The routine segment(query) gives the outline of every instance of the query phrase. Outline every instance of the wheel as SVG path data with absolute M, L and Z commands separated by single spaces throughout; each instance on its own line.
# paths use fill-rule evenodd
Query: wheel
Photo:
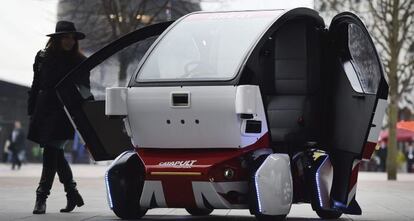
M 286 220 L 286 215 L 268 215 L 256 214 L 255 216 L 258 221 L 282 221 Z
M 147 210 L 148 209 L 144 209 L 132 210 L 133 209 L 128 210 L 116 209 L 114 207 L 114 212 L 119 218 L 124 219 L 138 219 L 142 217 L 146 214 Z
M 117 168 L 110 171 L 111 175 L 111 195 L 113 203 L 113 211 L 119 218 L 124 219 L 138 219 L 144 216 L 148 209 L 141 208 L 139 203 L 140 197 L 140 191 L 142 190 L 143 182 L 143 175 L 133 176 L 130 174 L 140 174 L 138 167 L 136 168 L 132 167 L 128 168 L 123 168 Z
M 212 213 L 213 209 L 208 209 L 192 208 L 185 208 L 186 211 L 190 214 L 194 216 L 206 216 Z
M 323 219 L 338 219 L 340 216 L 341 218 L 342 212 L 330 210 L 325 210 L 317 209 L 316 212 L 319 217 Z
M 142 217 L 147 213 L 147 209 L 141 209 L 139 203 L 140 195 L 138 191 L 140 189 L 138 188 L 140 181 L 140 177 L 128 176 L 120 178 L 119 183 L 121 188 L 117 189 L 120 191 L 117 194 L 119 198 L 115 204 L 114 203 L 113 211 L 116 215 L 122 219 L 138 219 Z

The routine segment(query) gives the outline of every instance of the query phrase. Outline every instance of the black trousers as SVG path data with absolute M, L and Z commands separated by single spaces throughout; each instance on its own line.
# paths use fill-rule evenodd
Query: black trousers
M 61 148 L 54 146 L 45 146 L 43 154 L 43 165 L 42 174 L 40 179 L 39 186 L 36 192 L 43 197 L 47 197 L 50 193 L 50 190 L 53 184 L 54 179 L 56 172 L 59 177 L 59 181 L 64 184 L 64 188 L 66 192 L 70 192 L 72 190 L 76 190 L 76 184 L 73 180 L 73 176 L 72 171 L 67 161 L 64 156 L 64 152 Z
M 14 169 L 17 164 L 18 169 L 19 168 L 20 168 L 22 163 L 19 158 L 18 153 L 19 155 L 19 151 L 15 150 L 13 150 L 12 153 L 12 169 Z

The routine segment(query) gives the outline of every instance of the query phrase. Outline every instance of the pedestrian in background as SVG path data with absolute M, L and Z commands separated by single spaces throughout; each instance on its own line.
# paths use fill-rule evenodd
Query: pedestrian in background
M 408 146 L 406 148 L 405 154 L 407 161 L 407 172 L 410 173 L 414 172 L 414 148 L 413 143 L 411 140 L 408 144 Z
M 28 107 L 28 113 L 31 119 L 27 138 L 37 143 L 44 149 L 43 154 L 43 168 L 38 187 L 36 191 L 36 201 L 33 212 L 35 214 L 44 214 L 46 210 L 46 201 L 53 183 L 56 171 L 60 181 L 64 186 L 67 198 L 67 206 L 59 211 L 62 212 L 71 212 L 76 206 L 80 207 L 84 204 L 83 200 L 77 189 L 70 166 L 64 156 L 64 147 L 68 140 L 73 139 L 74 131 L 73 127 L 64 111 L 63 106 L 57 96 L 55 88 L 56 84 L 72 69 L 87 58 L 79 50 L 78 40 L 85 38 L 84 34 L 76 30 L 74 23 L 66 21 L 59 21 L 56 25 L 56 32 L 48 35 L 50 38 L 45 48 L 37 53 L 33 67 L 34 73 L 33 83 L 29 92 Z M 76 84 L 81 84 L 90 89 L 89 74 L 85 74 L 82 78 L 76 80 Z
M 17 165 L 17 169 L 21 168 L 22 163 L 19 156 L 20 152 L 25 150 L 26 140 L 26 136 L 22 128 L 21 127 L 21 122 L 19 121 L 15 121 L 14 124 L 14 128 L 8 139 L 9 139 L 10 143 L 8 148 L 12 155 L 12 169 L 13 171 Z
M 381 141 L 379 149 L 377 150 L 377 154 L 380 160 L 379 168 L 381 172 L 385 172 L 386 171 L 386 167 L 387 151 L 387 146 L 386 141 Z

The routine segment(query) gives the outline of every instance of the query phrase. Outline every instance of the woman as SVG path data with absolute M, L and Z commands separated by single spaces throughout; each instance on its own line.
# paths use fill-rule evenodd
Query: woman
M 64 111 L 63 106 L 59 100 L 56 93 L 55 86 L 68 72 L 83 61 L 86 57 L 79 51 L 78 40 L 85 38 L 84 34 L 77 31 L 73 23 L 66 21 L 59 21 L 56 26 L 56 33 L 46 35 L 50 37 L 45 49 L 38 52 L 35 58 L 35 62 L 33 66 L 34 72 L 34 79 L 29 93 L 28 108 L 28 113 L 30 117 L 30 122 L 28 138 L 37 143 L 43 148 L 43 167 L 39 185 L 36 191 L 36 202 L 34 207 L 33 214 L 44 214 L 46 210 L 46 200 L 50 192 L 56 172 L 57 172 L 60 181 L 64 186 L 67 198 L 67 206 L 59 211 L 62 212 L 71 212 L 76 206 L 80 207 L 84 204 L 83 200 L 76 187 L 76 183 L 73 179 L 72 171 L 64 156 L 64 148 L 66 141 L 73 138 L 74 134 L 74 130 L 69 120 Z M 89 88 L 89 74 L 81 79 L 76 83 L 82 84 Z

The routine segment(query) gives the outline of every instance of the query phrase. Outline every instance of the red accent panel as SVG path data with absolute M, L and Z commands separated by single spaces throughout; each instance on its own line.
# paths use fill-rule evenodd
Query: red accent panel
M 361 163 L 357 163 L 352 170 L 350 180 L 349 187 L 349 191 L 351 191 L 356 184 L 357 183 L 359 168 L 359 164 Z
M 196 207 L 192 185 L 192 181 L 206 181 L 215 182 L 238 181 L 246 181 L 248 178 L 248 169 L 242 163 L 242 157 L 247 154 L 258 149 L 269 147 L 269 136 L 266 132 L 257 142 L 250 146 L 244 148 L 230 149 L 167 149 L 141 148 L 135 148 L 138 154 L 145 166 L 146 172 L 145 180 L 161 180 L 164 193 L 168 207 L 185 208 Z M 231 168 L 234 172 L 234 176 L 230 181 L 224 177 L 224 168 Z M 173 172 L 181 172 L 201 173 L 201 175 L 193 175 L 189 174 L 174 175 Z M 154 172 L 172 172 L 172 174 L 152 174 Z M 174 166 L 171 162 L 181 162 Z
M 172 177 L 170 176 L 159 176 L 161 175 L 152 176 L 150 172 L 201 172 L 202 176 L 193 176 L 193 182 L 198 180 L 203 181 L 210 180 L 211 176 L 209 176 L 212 169 L 222 164 L 228 163 L 231 168 L 237 169 L 241 167 L 239 159 L 238 163 L 230 162 L 226 162 L 237 158 L 255 150 L 269 147 L 269 137 L 267 133 L 260 138 L 257 142 L 250 146 L 244 148 L 232 149 L 165 149 L 143 148 L 136 148 L 136 149 L 146 168 L 146 179 L 149 180 L 153 179 L 156 180 L 160 180 L 160 177 Z M 185 168 L 176 166 L 160 165 L 160 163 L 171 162 L 194 162 L 191 166 Z
M 370 160 L 373 153 L 377 144 L 378 143 L 368 142 L 366 143 L 365 144 L 363 153 L 362 158 L 366 160 Z
M 192 186 L 192 181 L 191 177 L 180 177 L 174 176 L 167 178 L 165 177 L 161 180 L 165 197 L 166 203 L 169 207 L 188 208 L 195 208 L 196 206 Z

